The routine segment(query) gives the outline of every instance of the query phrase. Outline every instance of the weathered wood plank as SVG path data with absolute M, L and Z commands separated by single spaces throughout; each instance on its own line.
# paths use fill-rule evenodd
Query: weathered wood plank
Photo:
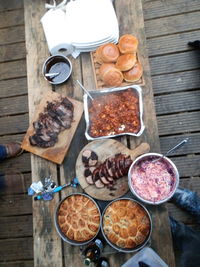
M 185 51 L 191 48 L 187 45 L 189 41 L 199 40 L 200 32 L 199 30 L 196 31 L 182 33 L 170 35 L 148 39 L 147 42 L 149 52 L 149 56 L 154 56 L 163 55 L 169 53 L 175 53 Z
M 24 136 L 24 134 L 17 134 L 13 135 L 10 135 L 0 136 L 0 144 L 8 143 L 13 141 L 17 141 L 21 142 Z
M 169 135 L 189 132 L 200 131 L 200 113 L 198 110 L 197 112 L 193 112 L 176 114 L 163 116 L 157 116 L 159 133 L 160 136 L 165 135 Z
M 30 155 L 29 153 L 24 153 L 18 157 L 7 159 L 1 162 L 0 163 L 0 167 L 2 172 L 6 172 L 8 170 L 14 171 L 14 170 L 22 172 L 31 172 Z
M 19 43 L 13 44 L 2 45 L 1 47 L 0 58 L 0 62 L 4 62 L 13 60 L 24 59 L 26 56 L 25 43 L 23 42 Z
M 197 70 L 187 71 L 176 73 L 167 74 L 163 75 L 153 76 L 152 79 L 154 94 L 169 93 L 170 93 L 187 90 L 195 89 L 199 89 L 200 87 L 200 71 L 199 69 Z
M 17 26 L 15 27 L 10 27 L 8 31 L 8 29 L 1 29 L 0 32 L 0 45 L 4 45 L 12 43 L 22 42 L 26 41 L 25 40 L 24 26 Z
M 22 77 L 25 77 L 26 75 L 26 61 L 24 60 L 19 60 L 11 62 L 0 63 L 0 80 L 7 79 Z
M 10 115 L 26 113 L 28 112 L 28 96 L 26 95 L 24 96 L 19 96 L 10 98 L 6 98 L 0 99 L 0 117 L 8 115 Z
M 23 261 L 5 262 L 1 263 L 0 261 L 0 267 L 33 267 L 34 265 L 34 264 L 33 260 L 23 260 Z
M 0 178 L 1 185 L 0 194 L 0 198 L 2 195 L 11 194 L 26 194 L 30 185 L 31 185 L 31 173 L 23 173 L 23 171 L 19 171 L 16 167 L 15 169 L 9 168 L 10 169 L 7 168 L 4 172 L 1 167 Z
M 182 13 L 195 11 L 200 10 L 199 0 L 189 0 L 191 1 L 185 0 L 168 0 L 162 1 L 164 0 L 153 1 L 143 0 L 143 4 L 144 18 L 145 20 L 152 19 L 159 17 L 174 15 Z
M 53 89 L 43 78 L 40 71 L 44 61 L 48 56 L 49 54 L 43 30 L 41 26 L 40 20 L 45 11 L 45 0 L 40 1 L 24 0 L 25 20 L 26 48 L 27 52 L 27 68 L 28 86 L 30 121 L 32 120 L 36 106 L 44 94 Z M 62 260 L 63 262 L 62 253 L 61 240 L 56 231 L 54 224 L 54 209 L 59 200 L 59 194 L 56 194 L 53 200 L 47 202 L 39 201 L 33 202 L 33 214 L 34 252 L 34 265 L 39 267 L 42 266 L 62 266 Z M 50 176 L 51 174 L 54 180 L 58 185 L 57 165 L 33 155 L 31 156 L 32 173 L 32 181 L 37 181 Z
M 32 198 L 26 194 L 21 194 L 23 195 L 6 195 L 1 197 L 0 206 L 0 212 L 1 216 L 11 216 L 20 215 L 31 214 L 32 212 L 32 207 L 31 202 L 32 204 Z M 5 205 L 8 208 L 6 209 L 5 210 Z
M 23 25 L 24 23 L 24 10 L 22 9 L 16 9 L 18 10 L 7 11 L 1 12 L 0 15 L 0 28 L 4 28 L 14 26 Z
M 160 139 L 161 149 L 162 153 L 166 153 L 170 148 L 174 146 L 178 143 L 182 141 L 183 139 L 187 137 L 189 138 L 188 143 L 181 148 L 173 152 L 173 156 L 184 155 L 195 153 L 199 153 L 200 149 L 200 141 L 199 143 L 200 137 L 200 133 L 194 133 L 192 134 L 182 135 L 170 136 L 160 137 Z
M 150 58 L 150 63 L 152 76 L 153 75 L 168 74 L 168 73 L 186 71 L 196 69 L 200 69 L 200 54 L 196 51 L 188 51 L 181 53 L 162 56 L 161 56 Z
M 19 95 L 23 95 L 27 93 L 27 79 L 25 78 L 17 78 L 19 79 L 14 79 L 2 81 L 0 81 L 0 89 L 1 87 L 0 94 L 0 98 L 5 97 L 15 96 Z
M 191 91 L 189 92 L 184 92 L 171 94 L 167 95 L 157 96 L 153 99 L 155 99 L 156 113 L 159 115 L 174 113 L 179 112 L 194 111 L 200 109 L 200 104 L 199 106 L 200 100 L 200 91 Z
M 0 225 L 1 223 L 0 232 L 0 238 L 11 238 L 22 237 L 31 236 L 33 235 L 32 224 L 32 216 L 30 215 L 23 215 L 21 216 L 17 216 L 11 217 L 13 216 L 5 217 L 0 217 Z
M 0 0 L 0 12 L 3 11 L 15 9 L 23 8 L 23 0 L 9 0 L 3 1 L 5 0 Z
M 145 29 L 147 38 L 151 38 L 153 37 L 182 32 L 194 30 L 198 30 L 199 28 L 199 20 L 200 12 L 190 12 L 192 13 L 178 14 L 180 15 L 165 17 L 156 19 L 148 21 L 149 22 L 145 24 Z M 186 21 L 188 22 L 186 23 L 182 23 Z
M 176 165 L 179 171 L 181 177 L 189 177 L 200 176 L 200 163 L 199 165 L 200 159 L 200 155 L 195 155 L 191 154 L 193 155 L 189 155 L 182 157 L 171 157 L 172 160 Z
M 32 259 L 33 257 L 33 247 L 32 243 L 33 239 L 30 237 L 25 237 L 27 238 L 8 239 L 0 240 L 0 261 L 2 262 L 15 260 Z
M 24 115 L 11 116 L 1 117 L 0 120 L 1 130 L 0 134 L 2 135 L 9 134 L 21 133 L 26 131 L 28 127 L 28 114 L 22 114 Z

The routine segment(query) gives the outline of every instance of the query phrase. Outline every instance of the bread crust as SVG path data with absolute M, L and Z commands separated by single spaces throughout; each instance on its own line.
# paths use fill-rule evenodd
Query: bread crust
M 118 46 L 112 43 L 108 43 L 101 46 L 96 50 L 96 54 L 97 62 L 101 64 L 104 63 L 109 63 L 116 62 L 118 57 L 119 57 L 120 53 L 119 52 Z
M 123 54 L 127 54 L 136 52 L 138 47 L 138 39 L 134 36 L 130 34 L 124 34 L 126 35 L 122 35 L 119 40 L 118 47 L 121 53 Z
M 89 240 L 93 238 L 97 233 L 99 229 L 100 223 L 100 214 L 99 210 L 94 202 L 89 198 L 83 195 L 76 194 L 78 195 L 72 195 L 66 198 L 61 204 L 58 211 L 58 219 L 57 219 L 59 227 L 62 232 L 68 239 L 79 242 L 84 242 Z
M 150 220 L 148 215 L 145 209 L 136 202 L 131 200 L 126 199 L 122 199 L 113 202 L 108 206 L 104 214 L 103 221 L 103 230 L 106 236 L 110 242 L 119 247 L 122 248 L 132 249 L 140 245 L 148 238 L 150 231 Z
M 137 60 L 136 53 L 132 53 L 134 54 L 126 54 L 119 56 L 118 60 L 117 58 L 116 67 L 121 71 L 127 71 L 131 69 L 136 64 Z
M 143 69 L 141 64 L 138 61 L 131 69 L 125 72 L 123 72 L 123 76 L 125 81 L 129 82 L 133 82 L 138 81 L 141 77 L 143 73 Z
M 123 79 L 123 75 L 121 71 L 114 66 L 116 65 L 109 63 L 105 63 L 103 64 L 102 64 L 99 70 L 99 73 L 101 78 L 105 85 L 112 86 L 118 86 L 122 83 Z

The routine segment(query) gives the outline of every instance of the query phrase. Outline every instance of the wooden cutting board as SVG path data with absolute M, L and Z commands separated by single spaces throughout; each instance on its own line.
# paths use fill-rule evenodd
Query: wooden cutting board
M 71 128 L 60 132 L 58 136 L 58 140 L 54 146 L 53 147 L 45 148 L 41 148 L 36 146 L 32 146 L 29 141 L 29 137 L 34 134 L 33 122 L 37 120 L 39 115 L 39 113 L 43 112 L 45 107 L 47 106 L 47 101 L 51 102 L 55 100 L 58 100 L 61 95 L 52 91 L 50 91 L 43 97 L 40 103 L 36 109 L 36 111 L 32 122 L 29 127 L 25 136 L 22 143 L 22 148 L 27 151 L 58 164 L 62 163 L 67 152 L 74 135 L 77 127 L 81 118 L 83 111 L 83 103 L 81 102 L 68 97 L 69 100 L 73 103 L 74 107 L 74 116 L 73 121 L 71 125 Z
M 132 150 L 129 149 L 121 143 L 113 139 L 105 139 L 103 140 L 96 140 L 89 143 L 81 150 L 77 159 L 76 164 L 76 176 L 78 179 L 81 186 L 85 191 L 88 194 L 94 198 L 101 200 L 112 200 L 122 196 L 129 190 L 128 183 L 128 179 L 127 175 L 117 180 L 117 184 L 113 187 L 116 189 L 111 190 L 106 187 L 102 188 L 98 188 L 94 185 L 89 185 L 86 181 L 84 175 L 84 170 L 85 168 L 82 162 L 82 154 L 84 150 L 89 149 L 95 152 L 98 156 L 98 161 L 102 163 L 109 157 L 111 157 L 118 153 L 123 153 L 131 156 L 132 160 L 141 155 L 150 151 L 150 146 L 146 143 L 141 143 L 139 146 Z

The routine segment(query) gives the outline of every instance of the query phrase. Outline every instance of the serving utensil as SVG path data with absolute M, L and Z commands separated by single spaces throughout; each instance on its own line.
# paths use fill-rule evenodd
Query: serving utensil
M 93 99 L 93 98 L 86 88 L 77 80 L 77 82 L 79 85 L 90 98 L 92 101 Z
M 61 73 L 58 72 L 56 73 L 47 73 L 46 72 L 45 77 L 47 77 L 53 78 L 59 75 Z
M 169 150 L 164 154 L 163 153 L 162 157 L 160 157 L 152 161 L 153 162 L 159 161 L 161 159 L 167 156 L 172 153 L 176 150 L 178 149 L 188 142 L 189 138 L 187 138 L 183 140 L 179 143 Z

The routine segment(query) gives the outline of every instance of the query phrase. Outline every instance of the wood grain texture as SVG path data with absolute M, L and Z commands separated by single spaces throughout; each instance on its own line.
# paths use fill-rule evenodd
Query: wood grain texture
M 17 26 L 15 27 L 10 27 L 8 31 L 7 27 L 6 29 L 0 29 L 0 45 L 4 45 L 12 43 L 22 42 L 26 41 L 25 40 L 24 26 Z
M 187 51 L 189 52 L 185 52 L 176 54 L 167 55 L 160 57 L 155 57 L 151 58 L 150 63 L 152 75 L 156 75 L 165 74 L 176 72 L 186 71 L 190 70 L 199 69 L 200 55 L 197 51 Z
M 199 28 L 199 21 L 200 11 L 198 12 L 199 11 L 195 12 L 187 13 L 183 14 L 179 14 L 175 16 L 171 16 L 167 17 L 159 18 L 153 20 L 149 20 L 145 27 L 146 34 L 147 38 L 153 38 L 151 37 L 161 36 L 169 34 L 179 33 L 192 30 L 198 30 Z M 187 24 L 182 22 L 187 21 Z
M 115 190 L 110 190 L 106 187 L 98 188 L 94 185 L 89 185 L 85 179 L 84 172 L 85 168 L 82 161 L 82 157 L 83 151 L 88 149 L 94 151 L 98 156 L 99 162 L 104 162 L 107 158 L 112 157 L 119 153 L 124 154 L 128 156 L 130 155 L 133 161 L 136 157 L 148 152 L 149 152 L 150 148 L 147 143 L 143 143 L 136 148 L 132 150 L 130 150 L 120 142 L 113 139 L 108 139 L 106 140 L 99 140 L 93 141 L 86 145 L 80 152 L 76 162 L 76 176 L 78 179 L 81 186 L 87 194 L 91 196 L 96 199 L 109 201 L 120 197 L 124 195 L 129 189 L 128 183 L 128 179 L 127 175 L 121 178 L 116 180 L 116 184 L 114 187 Z
M 5 0 L 0 0 L 0 11 L 11 10 L 21 8 L 23 8 L 23 0 L 11 0 L 3 1 Z
M 199 109 L 200 97 L 200 92 L 198 91 L 191 91 L 189 92 L 184 92 L 165 95 L 155 97 L 155 101 L 156 111 L 157 115 L 161 115 L 173 113 L 180 112 L 194 111 Z
M 148 44 L 149 56 L 153 56 L 164 55 L 170 53 L 176 53 L 185 51 L 193 49 L 188 46 L 188 42 L 194 40 L 198 40 L 198 39 L 200 35 L 200 30 L 195 30 L 197 31 L 193 31 L 176 34 L 168 35 L 166 36 L 156 37 L 148 40 Z
M 22 9 L 19 9 L 10 11 L 5 11 L 1 13 L 0 14 L 0 28 L 4 28 L 14 26 L 23 25 L 24 23 L 24 10 Z
M 200 9 L 199 1 L 197 0 L 189 0 L 191 1 L 185 0 L 170 0 L 166 1 L 160 0 L 153 1 L 143 0 L 144 19 L 146 20 L 153 19 L 159 17 L 174 15 L 182 13 L 195 11 Z
M 25 78 L 17 78 L 19 79 L 4 80 L 0 81 L 0 89 L 1 87 L 0 94 L 0 98 L 14 96 L 27 94 L 27 79 Z
M 0 261 L 8 261 L 16 260 L 31 259 L 33 258 L 33 254 L 32 237 L 28 237 L 30 238 L 24 238 L 10 239 L 0 240 Z
M 192 132 L 196 131 L 200 131 L 200 111 L 195 111 L 197 112 L 180 113 L 171 115 L 160 116 L 157 118 L 158 122 L 159 134 L 160 136 L 164 135 L 168 135 L 184 133 Z
M 11 134 L 20 133 L 25 132 L 28 127 L 28 114 L 21 114 L 23 115 L 10 116 L 2 117 L 0 118 L 0 122 L 1 128 L 0 135 Z
M 0 62 L 4 62 L 13 60 L 24 59 L 26 56 L 25 43 L 23 42 L 19 43 L 13 44 L 2 45 L 1 47 L 0 58 Z
M 10 262 L 12 261 L 5 262 L 5 260 L 2 264 L 0 261 L 0 267 L 33 267 L 34 265 L 34 264 L 33 260 L 24 260 L 22 261 L 14 261 Z
M 141 1 L 118 1 L 115 2 L 118 19 L 120 27 L 120 34 L 127 32 L 135 33 L 139 40 L 139 44 L 142 46 L 141 53 L 141 62 L 144 67 L 144 77 L 145 85 L 143 88 L 144 121 L 146 129 L 141 137 L 136 139 L 130 138 L 131 149 L 137 144 L 143 141 L 149 142 L 152 151 L 160 151 L 158 131 L 156 120 L 155 108 L 153 101 L 153 93 L 151 80 L 150 69 L 146 45 L 146 38 L 144 28 L 144 23 L 142 5 Z M 151 207 L 150 209 L 152 213 L 153 224 L 152 241 L 152 246 L 157 252 L 165 261 L 169 266 L 175 266 L 174 256 L 173 251 L 170 228 L 168 218 L 168 214 L 166 205 L 161 205 L 158 207 Z M 162 242 L 166 243 L 165 248 L 160 245 Z M 160 24 L 157 29 L 160 28 Z
M 28 97 L 26 94 L 25 96 L 21 96 L 9 98 L 6 98 L 0 99 L 0 115 L 1 117 L 4 116 L 18 114 L 23 114 L 28 112 Z
M 152 82 L 153 86 L 154 94 L 169 93 L 177 92 L 186 90 L 199 89 L 200 87 L 200 74 L 199 76 L 200 71 L 198 68 L 197 70 L 185 71 L 184 72 L 172 73 L 163 75 L 159 75 L 152 77 Z
M 21 77 L 25 77 L 26 75 L 26 61 L 24 60 L 19 60 L 11 62 L 6 62 L 0 63 L 0 80 L 7 79 L 9 79 Z
M 44 34 L 40 22 L 41 17 L 45 12 L 45 1 L 36 1 L 24 0 L 25 20 L 26 48 L 27 52 L 27 71 L 28 83 L 29 105 L 29 112 L 30 120 L 31 122 L 35 112 L 35 108 L 42 98 L 44 94 L 52 90 L 51 86 L 45 81 L 40 72 L 44 61 L 49 55 Z M 44 266 L 62 266 L 62 254 L 61 241 L 56 232 L 54 225 L 53 215 L 54 213 L 54 208 L 59 199 L 59 195 L 55 194 L 53 201 L 45 202 L 41 201 L 33 202 L 33 224 L 34 242 L 33 246 L 34 254 L 34 265 L 39 267 Z M 32 175 L 32 181 L 37 181 L 50 176 L 51 174 L 53 179 L 58 185 L 57 166 L 50 162 L 33 155 L 31 156 Z
M 33 135 L 35 132 L 33 125 L 33 122 L 37 121 L 40 113 L 44 112 L 45 107 L 47 106 L 47 102 L 59 101 L 61 96 L 60 94 L 50 91 L 43 97 L 40 103 L 36 108 L 36 112 L 35 113 L 25 136 L 22 143 L 22 148 L 27 151 L 58 164 L 62 163 L 70 145 L 72 139 L 78 126 L 80 120 L 83 112 L 83 106 L 82 102 L 77 101 L 71 98 L 68 98 L 69 100 L 73 105 L 74 109 L 74 113 L 73 120 L 69 129 L 66 129 L 60 132 L 58 136 L 58 140 L 54 146 L 53 147 L 45 148 L 41 148 L 37 146 L 33 146 L 30 144 L 29 137 Z
M 18 157 L 12 158 L 5 160 L 7 161 L 2 161 L 0 164 L 1 171 L 4 172 L 2 171 L 6 172 L 8 170 L 14 170 L 22 172 L 31 172 L 30 154 L 28 153 L 24 153 Z
M 20 237 L 31 236 L 33 235 L 32 226 L 32 216 L 30 215 L 23 215 L 21 216 L 14 216 L 4 217 L 0 217 L 0 224 L 4 226 L 0 228 L 0 238 L 13 238 Z

